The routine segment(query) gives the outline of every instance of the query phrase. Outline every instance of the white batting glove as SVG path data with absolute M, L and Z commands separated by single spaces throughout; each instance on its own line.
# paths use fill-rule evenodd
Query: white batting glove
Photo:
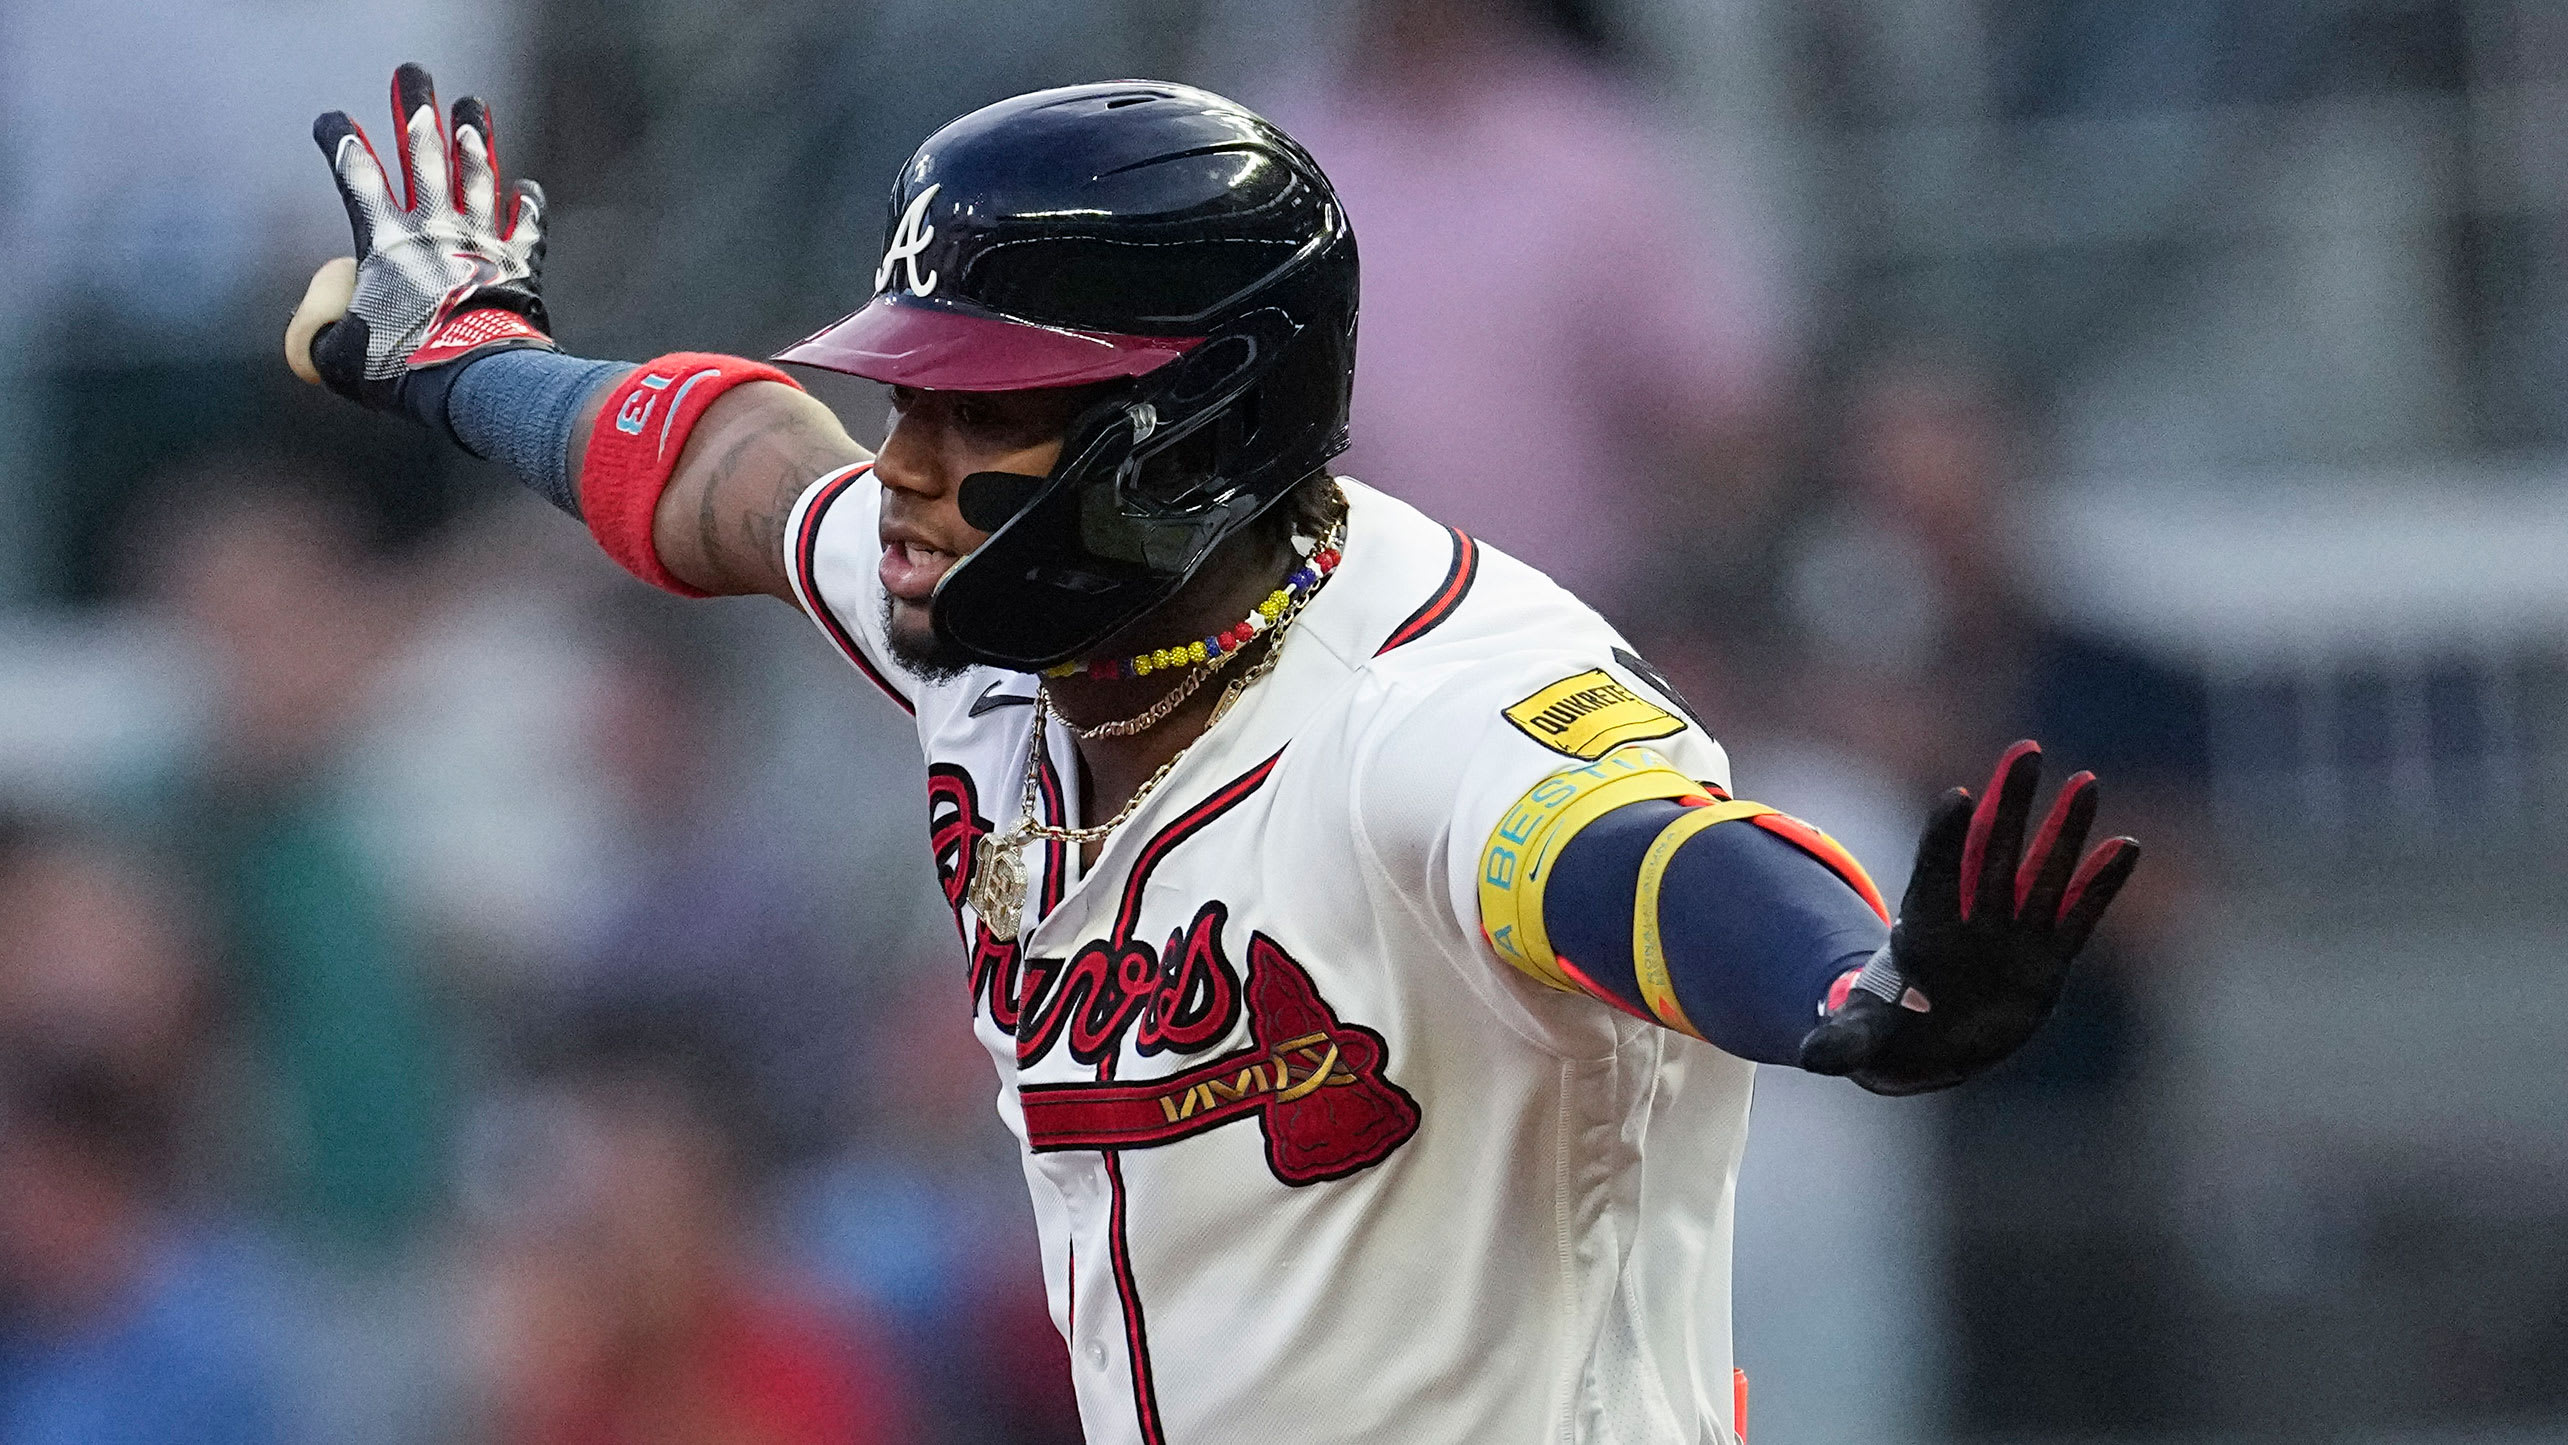
M 451 142 L 441 121 L 430 75 L 417 64 L 402 64 L 392 78 L 393 107 L 400 129 L 401 186 L 396 190 L 365 133 L 343 112 L 326 112 L 314 124 L 314 138 L 328 158 L 354 234 L 357 256 L 325 265 L 288 328 L 288 363 L 298 374 L 371 408 L 410 416 L 451 437 L 444 412 L 446 394 L 463 362 L 503 348 L 553 348 L 540 288 L 545 198 L 534 181 L 519 180 L 502 212 L 489 108 L 468 96 L 453 105 Z

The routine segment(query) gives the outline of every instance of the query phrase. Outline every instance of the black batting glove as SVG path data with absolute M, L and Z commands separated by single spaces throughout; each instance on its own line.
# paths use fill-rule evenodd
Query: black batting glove
M 1906 1095 L 1948 1087 L 1993 1067 L 2020 1047 L 2053 1011 L 2072 961 L 2138 862 L 2138 843 L 2114 836 L 2080 857 L 2098 805 L 2094 776 L 2081 771 L 2065 784 L 2029 847 L 2024 837 L 2041 771 L 2039 745 L 2023 740 L 2007 750 L 1978 800 L 1958 787 L 1941 798 L 1930 815 L 1889 945 L 1860 974 L 1841 1007 L 1802 1041 L 1798 1063 L 1810 1072 L 1849 1076 L 1875 1094 Z
M 364 131 L 342 111 L 318 116 L 312 133 L 329 162 L 352 228 L 357 256 L 325 266 L 288 331 L 288 362 L 299 374 L 373 409 L 408 415 L 452 439 L 445 413 L 446 394 L 465 363 L 497 350 L 531 347 L 553 349 L 540 288 L 545 198 L 533 181 L 517 181 L 503 207 L 489 109 L 476 97 L 461 98 L 453 107 L 451 140 L 440 116 L 430 75 L 417 64 L 402 64 L 391 82 L 401 174 L 397 190 Z

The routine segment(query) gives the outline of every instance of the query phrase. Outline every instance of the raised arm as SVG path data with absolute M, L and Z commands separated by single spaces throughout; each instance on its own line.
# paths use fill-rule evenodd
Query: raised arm
M 1349 767 L 1364 837 L 1384 873 L 1442 890 L 1451 915 L 1521 978 L 1705 1041 L 1741 1059 L 1845 1076 L 1880 1094 L 1920 1093 L 1972 1078 L 2015 1052 L 2051 1013 L 2075 957 L 2138 861 L 2139 847 L 2125 836 L 2087 847 L 2099 804 L 2093 775 L 2073 775 L 2034 827 L 2041 750 L 2028 740 L 2009 749 L 1980 794 L 1954 788 L 1931 814 L 1896 918 L 1856 860 L 1820 830 L 1765 805 L 1728 796 L 1728 760 L 1660 675 L 1609 639 L 1568 639 L 1560 652 L 1533 645 L 1478 667 L 1386 689 Z M 1496 971 L 1465 974 L 1485 998 L 1529 1030 L 1565 1029 L 1564 1047 L 1592 1049 L 1596 1012 L 1565 1008 Z
M 766 594 L 793 601 L 781 547 L 786 518 L 800 492 L 823 474 L 870 459 L 829 410 L 771 367 L 734 357 L 681 352 L 638 365 L 566 357 L 554 343 L 540 290 L 545 199 L 533 182 L 519 181 L 502 207 L 488 108 L 470 96 L 455 103 L 449 136 L 425 70 L 404 64 L 392 81 L 401 175 L 397 186 L 361 129 L 337 111 L 314 125 L 350 218 L 358 255 L 324 265 L 287 328 L 286 359 L 297 374 L 370 407 L 415 419 L 475 455 L 505 464 L 542 497 L 586 523 L 608 553 L 643 579 L 690 596 Z
M 1909 1094 L 1952 1086 L 1995 1066 L 2022 1045 L 2053 1010 L 2071 962 L 2138 861 L 2138 844 L 2120 836 L 2085 850 L 2098 799 L 2091 773 L 2070 778 L 2038 831 L 2027 832 L 2040 769 L 2040 749 L 2028 740 L 2009 749 L 1978 798 L 1957 787 L 1939 803 L 1925 831 L 1896 924 L 1859 865 L 1823 833 L 1766 807 L 1716 797 L 1632 748 L 1539 786 L 1492 837 L 1491 850 L 1542 858 L 1542 867 L 1486 869 L 1485 910 L 1500 955 L 1551 986 L 1580 992 L 1754 1060 L 1850 1077 L 1877 1094 Z

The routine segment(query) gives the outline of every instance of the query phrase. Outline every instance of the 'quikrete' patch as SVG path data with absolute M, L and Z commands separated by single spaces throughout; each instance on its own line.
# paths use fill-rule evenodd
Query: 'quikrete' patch
M 1593 760 L 1626 743 L 1668 736 L 1685 729 L 1685 721 L 1650 702 L 1600 668 L 1557 681 L 1504 710 L 1509 721 L 1540 744 L 1573 757 Z

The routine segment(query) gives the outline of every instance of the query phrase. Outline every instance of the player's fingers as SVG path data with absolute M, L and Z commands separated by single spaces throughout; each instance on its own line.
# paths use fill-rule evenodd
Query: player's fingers
M 327 261 L 317 270 L 286 328 L 284 343 L 287 364 L 296 377 L 319 386 L 324 381 L 312 358 L 312 347 L 320 331 L 344 318 L 353 297 L 356 275 L 356 261 L 348 256 Z
M 2010 895 L 2025 824 L 2039 779 L 2040 750 L 2032 740 L 2020 740 L 2008 748 L 1997 764 L 1973 814 L 1962 857 L 1959 897 L 1961 916 L 1967 920 L 1976 913 L 2005 913 L 2012 901 Z
M 476 234 L 496 234 L 497 160 L 488 109 L 479 98 L 467 96 L 454 103 L 451 115 L 451 157 L 454 180 L 453 203 Z
M 1900 910 L 1901 918 L 1947 919 L 1955 915 L 1965 840 L 1973 817 L 1972 795 L 1964 788 L 1951 789 L 1933 805 L 1921 836 Z
M 359 258 L 371 253 L 375 229 L 401 208 L 390 188 L 390 183 L 365 132 L 344 112 L 332 111 L 315 118 L 313 137 L 330 163 L 335 182 L 347 211 Z
M 2098 845 L 2086 858 L 2071 881 L 2061 904 L 2059 929 L 2060 957 L 2070 957 L 2082 948 L 2106 910 L 2135 869 L 2141 852 L 2138 842 L 2126 836 L 2116 836 Z
M 402 134 L 400 153 L 403 176 L 402 204 L 406 210 L 417 211 L 424 204 L 451 204 L 446 139 L 429 72 L 414 62 L 405 62 L 396 69 L 392 82 L 392 107 Z
M 2082 852 L 2100 800 L 2093 773 L 2082 771 L 2072 776 L 2062 787 L 2044 821 L 2025 850 L 2016 878 L 2015 916 L 2028 923 L 2045 927 L 2057 917 L 2060 899 Z
M 512 197 L 500 231 L 502 239 L 529 270 L 539 270 L 544 251 L 547 217 L 545 192 L 532 179 L 519 179 L 512 188 Z

